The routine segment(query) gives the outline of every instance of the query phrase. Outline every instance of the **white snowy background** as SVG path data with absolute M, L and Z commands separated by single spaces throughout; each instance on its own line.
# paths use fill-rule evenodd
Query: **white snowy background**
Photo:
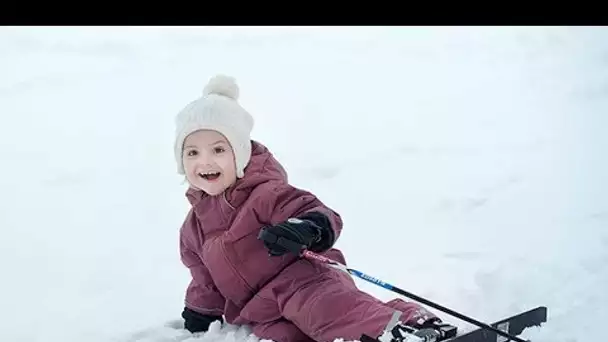
M 539 305 L 549 306 L 549 322 L 541 329 L 528 329 L 523 336 L 537 342 L 603 341 L 608 315 L 608 29 L 590 27 L 486 27 L 318 28 L 4 27 L 0 31 L 0 340 L 5 341 L 242 341 L 257 342 L 244 327 L 214 325 L 207 335 L 194 336 L 166 326 L 178 323 L 189 275 L 178 259 L 178 229 L 188 208 L 181 177 L 176 174 L 172 151 L 174 114 L 199 95 L 208 79 L 219 72 L 235 76 L 241 88 L 241 103 L 257 118 L 254 136 L 269 146 L 286 167 L 294 184 L 311 190 L 343 215 L 345 227 L 337 246 L 343 249 L 352 267 L 488 323 Z M 385 300 L 395 294 L 357 279 L 362 288 Z M 466 331 L 472 325 L 439 313 Z

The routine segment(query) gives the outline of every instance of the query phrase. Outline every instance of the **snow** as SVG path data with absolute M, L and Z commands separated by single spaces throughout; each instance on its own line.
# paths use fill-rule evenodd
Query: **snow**
M 241 88 L 241 101 L 256 118 L 255 137 L 267 144 L 285 165 L 294 184 L 311 190 L 342 214 L 346 226 L 338 244 L 354 268 L 477 319 L 490 322 L 539 305 L 549 306 L 549 322 L 540 329 L 527 329 L 522 336 L 537 342 L 600 341 L 608 314 L 608 231 L 608 137 L 608 29 L 593 27 L 455 27 L 331 28 L 59 27 L 5 27 L 0 30 L 0 141 L 2 160 L 0 175 L 0 270 L 0 341 L 213 341 L 258 342 L 246 327 L 213 325 L 207 334 L 192 335 L 178 329 L 188 273 L 179 260 L 177 231 L 188 208 L 183 181 L 177 174 L 172 155 L 173 119 L 178 110 L 201 93 L 207 80 L 218 72 L 235 76 Z M 360 287 L 385 300 L 396 294 L 358 279 Z M 473 328 L 469 323 L 438 313 L 465 331 Z

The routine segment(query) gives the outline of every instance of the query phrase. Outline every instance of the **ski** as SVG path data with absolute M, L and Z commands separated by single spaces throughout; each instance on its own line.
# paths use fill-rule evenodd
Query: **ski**
M 491 327 L 515 337 L 523 332 L 523 330 L 534 326 L 538 326 L 547 321 L 547 307 L 540 306 L 535 308 L 515 315 L 490 324 Z M 466 333 L 442 340 L 442 342 L 506 342 L 512 340 L 486 328 L 478 328 Z M 401 337 L 393 339 L 395 341 L 407 342 L 412 341 L 423 342 L 428 341 L 420 337 L 415 336 L 413 331 Z M 361 342 L 379 342 L 380 339 L 371 337 L 364 334 L 359 340 Z
M 513 336 L 517 336 L 522 333 L 524 329 L 535 326 L 539 326 L 543 323 L 547 321 L 547 308 L 543 306 L 540 306 L 535 308 L 501 320 L 491 324 L 492 327 L 505 332 Z M 479 328 L 443 341 L 450 342 L 506 342 L 511 340 L 487 329 Z

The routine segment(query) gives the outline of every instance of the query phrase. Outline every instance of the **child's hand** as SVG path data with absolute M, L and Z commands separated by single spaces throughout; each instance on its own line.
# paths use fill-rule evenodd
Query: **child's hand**
M 303 249 L 312 249 L 321 244 L 322 240 L 324 228 L 318 225 L 311 220 L 295 218 L 291 218 L 286 221 L 272 226 L 267 226 L 263 227 L 258 237 L 269 251 L 270 256 L 280 256 L 290 251 L 298 256 Z
M 221 316 L 208 315 L 202 314 L 185 307 L 182 313 L 182 318 L 184 318 L 184 327 L 192 333 L 199 332 L 206 332 L 208 329 L 210 324 L 215 321 L 219 321 L 223 323 L 223 317 Z

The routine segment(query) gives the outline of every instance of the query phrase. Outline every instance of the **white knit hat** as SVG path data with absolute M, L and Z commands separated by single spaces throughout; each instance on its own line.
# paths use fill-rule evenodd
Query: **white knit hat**
M 222 74 L 212 77 L 203 90 L 203 95 L 190 103 L 178 113 L 175 121 L 176 131 L 174 150 L 179 174 L 185 174 L 182 161 L 183 145 L 184 141 L 188 135 L 198 130 L 205 129 L 215 130 L 224 135 L 232 147 L 235 156 L 236 176 L 241 179 L 244 174 L 244 170 L 248 163 L 251 155 L 251 146 L 250 135 L 253 128 L 254 121 L 251 115 L 238 104 L 239 89 L 234 78 Z

